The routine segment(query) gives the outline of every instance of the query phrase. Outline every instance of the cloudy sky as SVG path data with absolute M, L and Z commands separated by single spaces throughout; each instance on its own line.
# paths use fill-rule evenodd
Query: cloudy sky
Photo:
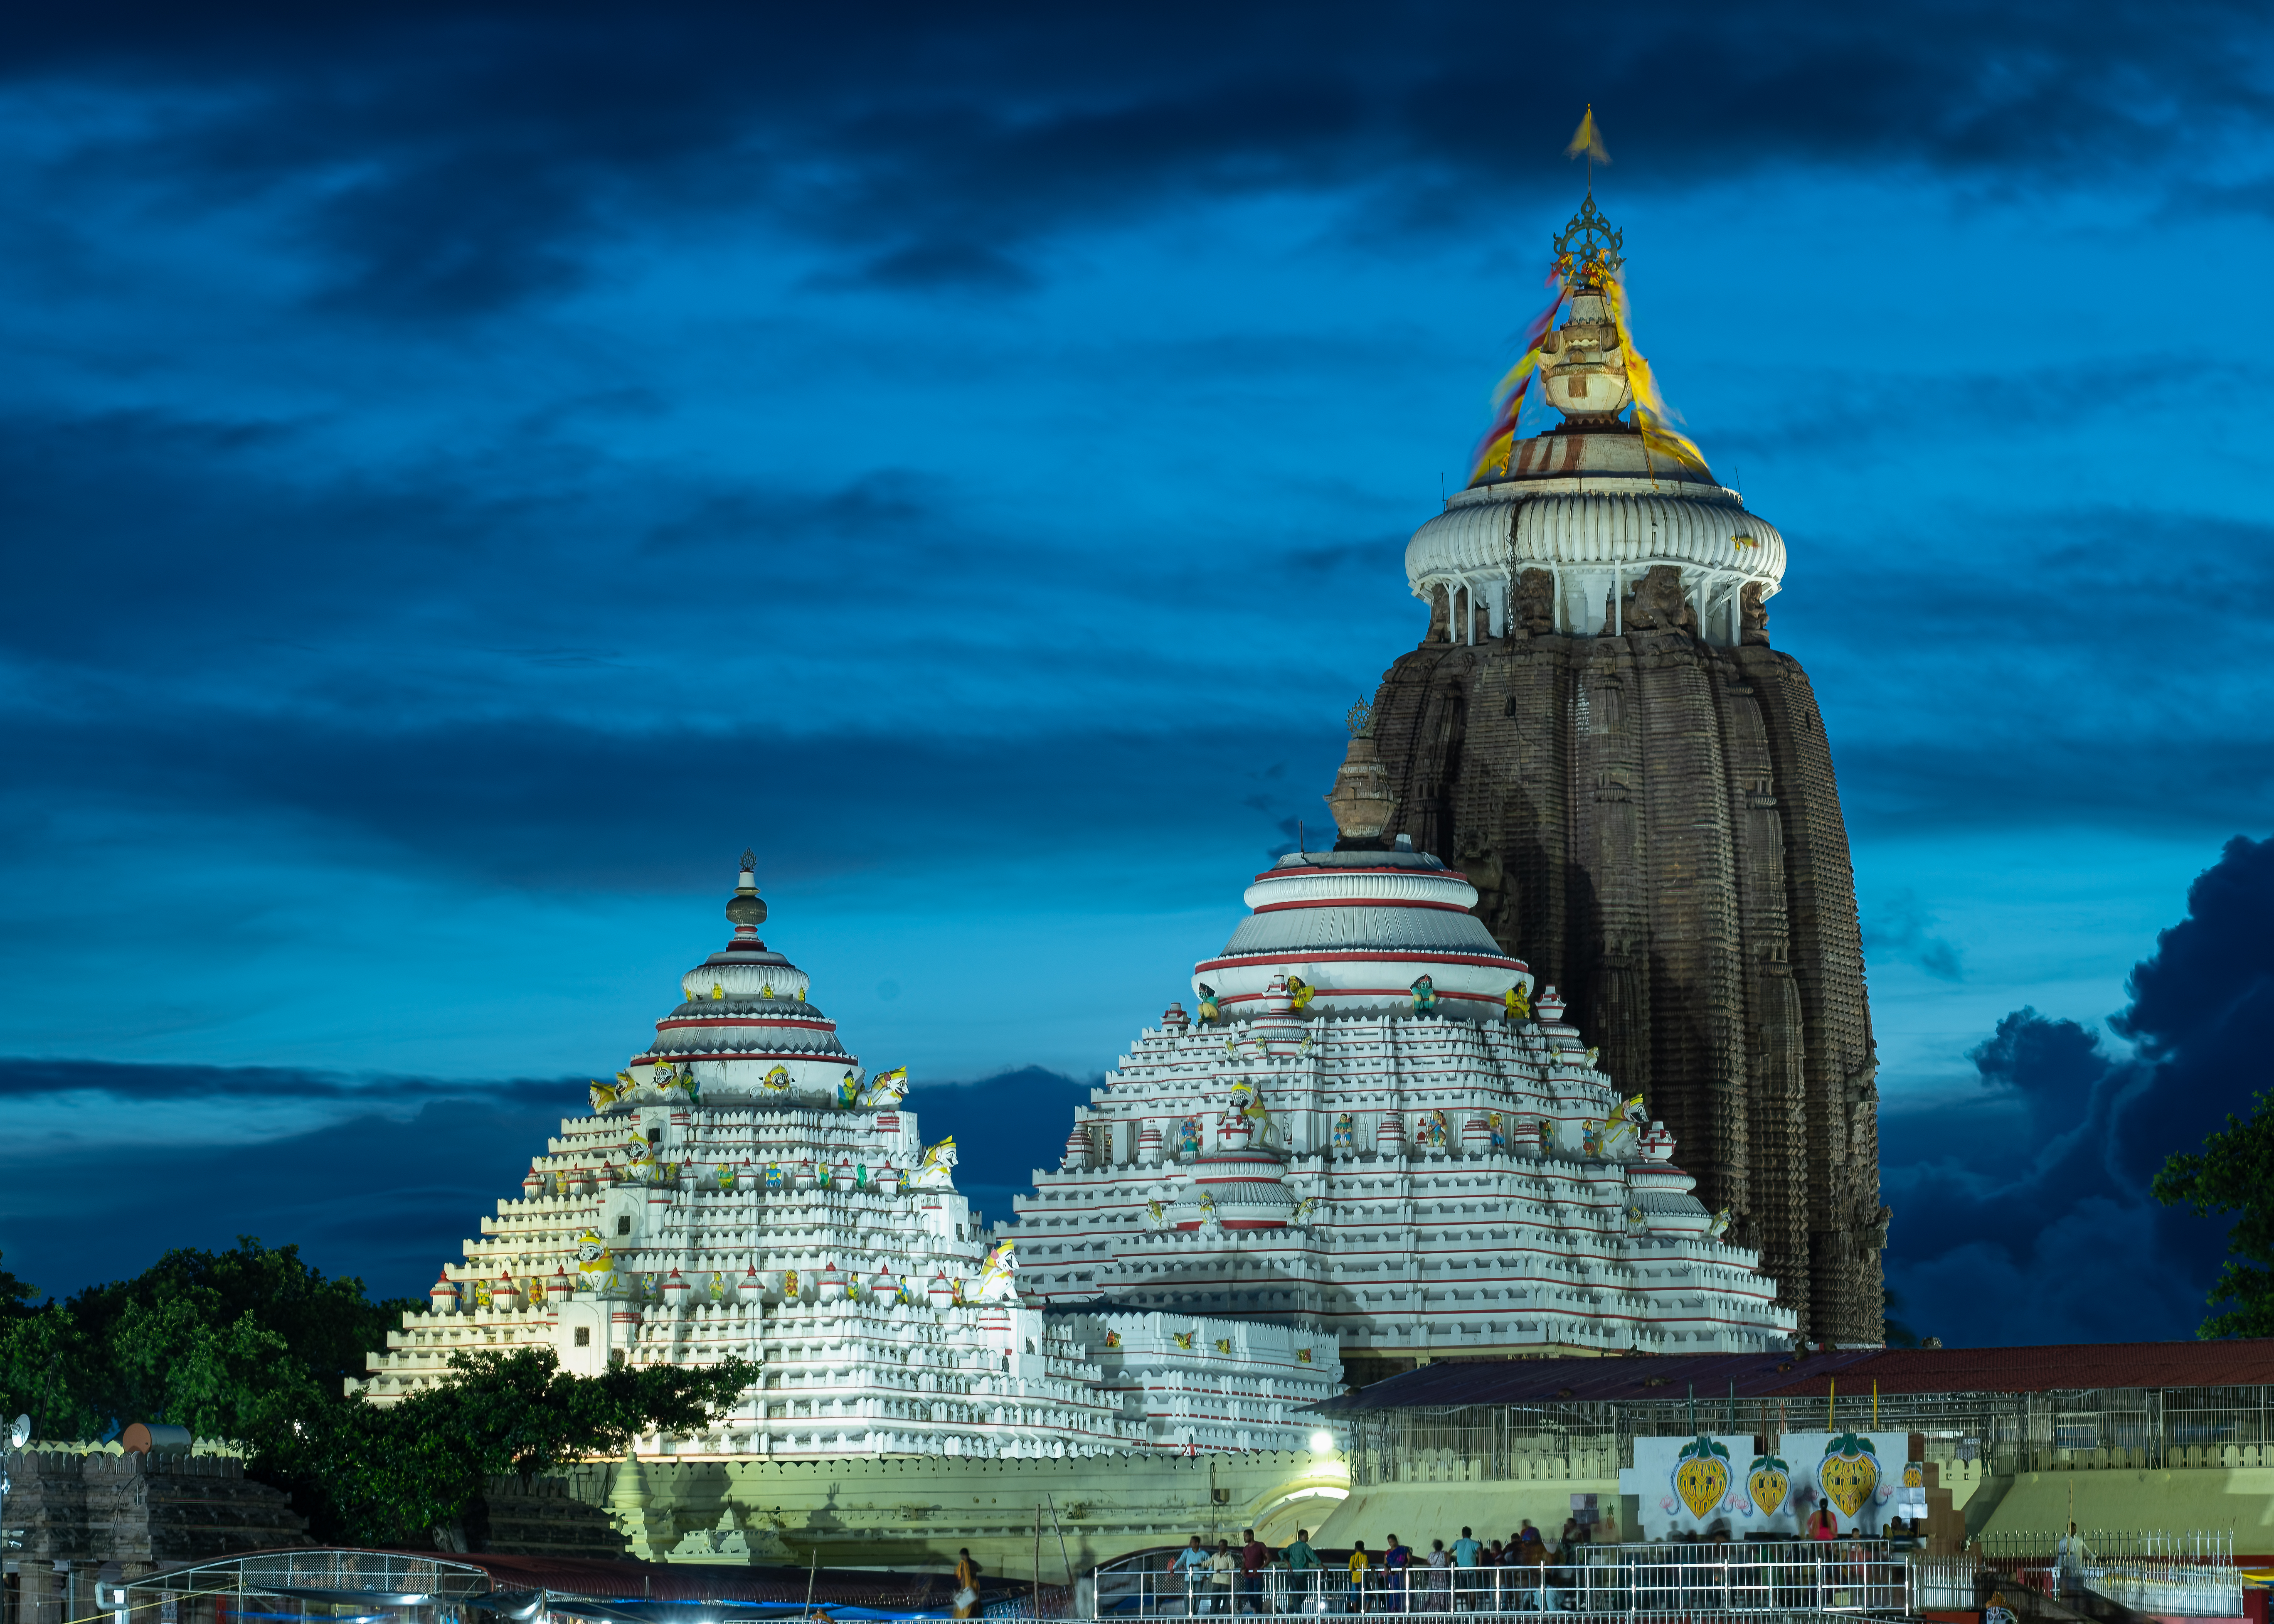
M 507 7 L 478 4 L 48 8 L 0 38 L 0 1086 L 12 1099 L 0 1241 L 8 1266 L 58 1291 L 247 1229 L 391 1291 L 418 1292 L 591 1076 L 635 1050 L 682 968 L 717 945 L 735 854 L 754 845 L 782 947 L 870 1064 L 910 1064 L 928 1128 L 1005 1115 L 947 1086 L 1011 1073 L 1038 1124 L 977 1171 L 999 1192 L 1059 1140 L 1073 1082 L 1103 1070 L 1230 930 L 1245 876 L 1323 814 L 1345 709 L 1423 629 L 1399 556 L 1460 466 L 1581 182 L 1560 148 L 1590 101 L 1615 160 L 1597 191 L 1625 233 L 1640 338 L 1697 440 L 1792 545 L 1772 635 L 1813 674 L 1831 728 L 1863 883 L 1904 1317 L 1954 1342 L 2188 1334 L 2218 1237 L 2147 1209 L 2143 1178 L 2263 1078 L 2274 864 L 2228 839 L 2269 831 L 2270 437 L 2274 51 L 2254 5 L 1511 6 Z M 2120 1303 L 2091 1282 L 2113 1267 L 2151 1284 Z

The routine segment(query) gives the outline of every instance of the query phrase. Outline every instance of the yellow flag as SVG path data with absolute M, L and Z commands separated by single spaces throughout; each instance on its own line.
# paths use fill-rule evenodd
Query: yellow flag
M 1592 162 L 1607 164 L 1611 162 L 1600 139 L 1600 132 L 1594 122 L 1590 102 L 1578 127 L 1566 149 L 1566 159 L 1580 157 L 1584 153 Z

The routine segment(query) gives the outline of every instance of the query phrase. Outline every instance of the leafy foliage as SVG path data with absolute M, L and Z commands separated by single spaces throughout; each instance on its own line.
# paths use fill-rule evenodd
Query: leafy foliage
M 41 1294 L 37 1287 L 18 1277 L 4 1267 L 0 1267 L 0 1323 L 34 1312 L 32 1304 Z
M 2228 1234 L 2228 1256 L 2209 1294 L 2207 1306 L 2232 1305 L 2206 1318 L 2196 1333 L 2204 1339 L 2274 1336 L 2274 1094 L 2256 1094 L 2248 1117 L 2225 1116 L 2226 1126 L 2210 1134 L 2200 1152 L 2172 1154 L 2154 1177 L 2150 1190 L 2159 1203 L 2187 1207 L 2203 1216 L 2237 1214 Z
M 454 1380 L 385 1409 L 357 1402 L 333 1406 L 314 1426 L 270 1439 L 257 1464 L 274 1481 L 288 1481 L 318 1537 L 395 1545 L 475 1524 L 486 1478 L 511 1474 L 531 1477 L 579 1458 L 622 1454 L 641 1432 L 697 1431 L 757 1379 L 758 1366 L 738 1358 L 704 1367 L 614 1365 L 596 1378 L 561 1372 L 550 1349 L 524 1348 L 508 1351 L 486 1350 L 453 1356 Z
M 297 1251 L 243 1237 L 230 1252 L 171 1251 L 136 1279 L 91 1288 L 65 1302 L 0 1315 L 0 1404 L 32 1413 L 37 1435 L 50 1439 L 103 1436 L 121 1419 L 166 1420 L 246 1449 L 248 1473 L 289 1491 L 316 1538 L 367 1545 L 463 1546 L 483 1521 L 482 1492 L 490 1477 L 540 1474 L 576 1458 L 621 1454 L 637 1434 L 697 1431 L 757 1379 L 757 1366 L 739 1358 L 706 1367 L 613 1366 L 595 1379 L 563 1372 L 549 1349 L 478 1350 L 453 1357 L 451 1380 L 385 1409 L 344 1395 L 344 1379 L 363 1373 L 365 1350 L 381 1347 L 408 1301 L 372 1303 L 356 1278 L 329 1280 L 300 1260 Z
M 119 1419 L 168 1420 L 208 1438 L 252 1440 L 340 1394 L 344 1377 L 363 1372 L 365 1350 L 380 1346 L 409 1300 L 373 1303 L 358 1278 L 328 1279 L 300 1259 L 297 1246 L 269 1248 L 250 1237 L 228 1252 L 176 1249 L 134 1279 L 100 1285 L 0 1323 L 0 1395 L 33 1416 L 36 1435 L 51 1439 L 101 1437 Z

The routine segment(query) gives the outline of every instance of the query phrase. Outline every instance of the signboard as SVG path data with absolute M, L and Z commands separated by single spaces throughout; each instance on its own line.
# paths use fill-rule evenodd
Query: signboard
M 1887 1516 L 1904 1515 L 1894 1504 L 1903 1485 L 1909 1438 L 1902 1432 L 1785 1432 L 1773 1450 L 1761 1451 L 1751 1436 L 1706 1433 L 1635 1439 L 1634 1466 L 1619 1473 L 1620 1492 L 1637 1496 L 1641 1527 L 1628 1536 L 1653 1541 L 1683 1536 L 1709 1536 L 1718 1528 L 1735 1542 L 1754 1535 L 1804 1538 L 1806 1521 L 1819 1502 L 1830 1504 L 1840 1532 L 1854 1529 L 1868 1536 L 1882 1532 Z

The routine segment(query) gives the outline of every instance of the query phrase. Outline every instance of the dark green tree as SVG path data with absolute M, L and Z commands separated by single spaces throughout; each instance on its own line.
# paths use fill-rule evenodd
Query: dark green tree
M 410 1301 L 372 1303 L 358 1278 L 328 1279 L 300 1259 L 296 1246 L 272 1248 L 250 1237 L 228 1252 L 177 1249 L 131 1280 L 89 1287 L 60 1304 L 0 1320 L 0 1397 L 33 1415 L 36 1434 L 50 1439 L 101 1437 L 115 1420 L 168 1420 L 211 1438 L 249 1441 L 324 1395 L 339 1395 L 345 1377 L 363 1373 L 365 1350 L 384 1346 L 386 1331 Z
M 2228 1233 L 2228 1256 L 2208 1296 L 2207 1306 L 2216 1311 L 2197 1328 L 2199 1338 L 2274 1336 L 2274 1094 L 2257 1094 L 2248 1118 L 2226 1116 L 2226 1126 L 2210 1134 L 2202 1150 L 2169 1156 L 2152 1181 L 2151 1192 L 2159 1203 L 2184 1207 L 2202 1216 L 2236 1215 Z
M 332 1406 L 268 1437 L 254 1465 L 266 1478 L 290 1485 L 317 1537 L 365 1544 L 466 1548 L 478 1542 L 486 1480 L 514 1474 L 527 1479 L 581 1458 L 620 1455 L 641 1433 L 697 1432 L 757 1379 L 759 1366 L 737 1357 L 705 1367 L 612 1365 L 599 1377 L 584 1378 L 561 1371 L 549 1348 L 484 1350 L 453 1356 L 451 1380 L 385 1409 L 357 1400 Z
M 41 1295 L 38 1288 L 19 1277 L 4 1267 L 0 1267 L 0 1324 L 34 1312 L 33 1302 Z

